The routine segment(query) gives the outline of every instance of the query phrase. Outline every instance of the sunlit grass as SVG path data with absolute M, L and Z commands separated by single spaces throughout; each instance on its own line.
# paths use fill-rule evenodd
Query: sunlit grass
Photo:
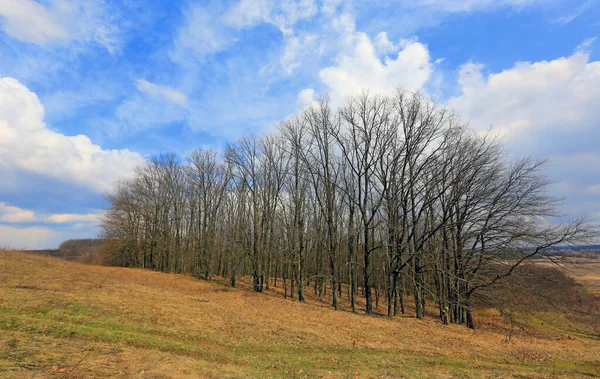
M 490 326 L 474 331 L 455 325 L 445 326 L 433 319 L 417 320 L 409 316 L 391 319 L 334 311 L 321 301 L 311 300 L 306 304 L 283 299 L 275 289 L 266 294 L 256 294 L 244 289 L 230 289 L 219 283 L 201 281 L 181 275 L 164 274 L 147 271 L 82 265 L 23 253 L 2 251 L 0 257 L 0 377 L 21 377 L 25 375 L 85 377 L 223 377 L 379 377 L 524 376 L 531 377 L 600 375 L 597 353 L 600 349 L 600 342 L 592 336 L 570 332 L 570 326 L 560 314 L 524 315 L 533 328 L 547 330 L 547 334 L 532 336 L 519 332 L 508 343 L 501 330 Z M 490 321 L 493 311 L 481 311 L 479 317 Z

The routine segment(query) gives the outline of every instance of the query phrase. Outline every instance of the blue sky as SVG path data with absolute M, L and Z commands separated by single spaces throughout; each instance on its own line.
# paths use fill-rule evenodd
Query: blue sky
M 63 239 L 95 236 L 100 213 L 105 205 L 102 195 L 118 178 L 128 175 L 137 164 L 159 151 L 173 151 L 183 155 L 197 147 L 220 147 L 246 133 L 263 134 L 318 95 L 329 95 L 335 104 L 365 87 L 385 93 L 400 85 L 449 103 L 476 129 L 483 131 L 491 128 L 503 138 L 512 157 L 527 155 L 551 159 L 547 172 L 554 181 L 551 194 L 565 198 L 564 211 L 574 216 L 585 213 L 593 220 L 600 221 L 600 40 L 600 2 L 589 0 L 383 0 L 368 1 L 326 0 L 143 1 L 139 0 L 0 0 L 0 245 L 21 248 L 56 247 Z

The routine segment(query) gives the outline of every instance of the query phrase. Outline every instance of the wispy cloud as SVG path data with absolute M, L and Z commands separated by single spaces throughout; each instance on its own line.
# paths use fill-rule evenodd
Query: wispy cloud
M 246 28 L 261 23 L 269 23 L 279 28 L 282 33 L 287 34 L 292 34 L 294 25 L 299 22 L 311 19 L 317 15 L 319 8 L 315 0 L 300 0 L 296 1 L 290 0 L 279 1 L 267 0 L 240 0 L 225 14 L 224 19 L 225 23 L 236 28 Z
M 523 7 L 535 4 L 549 3 L 553 0 L 425 0 L 418 2 L 412 2 L 414 7 L 427 7 L 445 12 L 467 12 L 489 10 L 507 6 L 516 7 Z M 406 4 L 409 2 L 405 0 L 401 0 L 397 2 Z
M 564 15 L 554 19 L 553 22 L 558 24 L 565 25 L 570 23 L 582 15 L 594 6 L 594 1 L 588 0 L 568 12 Z
M 0 203 L 0 222 L 15 224 L 32 223 L 70 224 L 75 223 L 98 223 L 100 219 L 102 212 L 97 212 L 85 214 L 52 214 L 36 213 L 35 211 L 24 209 L 1 202 Z
M 115 130 L 112 131 L 120 134 L 131 135 L 152 129 L 158 129 L 171 126 L 174 123 L 183 123 L 188 121 L 191 113 L 187 96 L 182 92 L 172 87 L 155 84 L 143 79 L 136 79 L 135 86 L 138 92 L 132 94 L 123 100 L 118 106 L 115 111 L 116 120 L 109 120 L 113 123 Z
M 0 222 L 14 223 L 31 222 L 36 220 L 35 212 L 19 208 L 20 207 L 11 206 L 3 202 L 0 202 Z
M 136 82 L 136 86 L 138 90 L 149 95 L 162 98 L 186 108 L 188 101 L 186 95 L 180 91 L 176 89 L 171 87 L 158 85 L 139 78 Z
M 71 33 L 64 25 L 60 23 L 56 7 L 46 6 L 32 0 L 23 0 L 14 2 L 4 1 L 0 2 L 0 14 L 3 18 L 1 22 L 2 28 L 7 34 L 22 41 L 29 42 L 42 45 L 50 42 L 67 40 L 71 38 Z
M 21 41 L 40 45 L 59 44 L 71 41 L 83 43 L 97 43 L 112 52 L 118 49 L 118 40 L 119 28 L 114 9 L 103 0 L 83 0 L 76 2 L 61 0 L 52 0 L 42 3 L 32 0 L 6 1 L 0 1 L 0 24 L 5 33 Z
M 592 194 L 600 194 L 600 184 L 593 184 L 595 185 L 591 185 L 586 188 L 586 192 Z
M 86 238 L 96 237 L 96 227 L 88 224 L 76 224 L 67 227 L 63 226 L 58 227 L 54 226 L 24 226 L 6 225 L 0 224 L 0 246 L 15 249 L 36 249 L 57 248 L 61 242 L 67 239 Z
M 183 22 L 179 29 L 173 42 L 172 47 L 168 54 L 173 61 L 179 64 L 183 64 L 189 67 L 201 61 L 206 55 L 215 53 L 222 50 L 235 41 L 234 36 L 226 25 L 222 22 L 223 12 L 220 7 L 212 8 L 206 7 L 201 4 L 192 4 L 190 7 L 185 9 Z
M 20 227 L 0 224 L 0 244 L 2 247 L 6 247 L 14 249 L 30 249 L 55 247 L 59 244 L 63 234 L 59 231 L 44 227 Z

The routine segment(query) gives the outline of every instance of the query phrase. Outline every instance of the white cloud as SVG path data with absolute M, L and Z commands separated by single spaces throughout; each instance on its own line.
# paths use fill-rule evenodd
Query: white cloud
M 101 212 L 85 214 L 38 214 L 33 211 L 9 205 L 3 202 L 0 202 L 0 222 L 11 223 L 28 223 L 35 222 L 59 224 L 82 223 L 97 223 L 101 217 Z
M 102 213 L 101 211 L 96 213 L 82 214 L 55 214 L 43 216 L 43 221 L 60 224 L 73 223 L 99 223 Z
M 306 59 L 311 59 L 316 60 L 323 53 L 324 48 L 320 43 L 319 36 L 312 34 L 302 34 L 297 36 L 295 35 L 286 36 L 284 43 L 284 48 L 283 53 L 280 58 L 281 65 L 289 76 L 295 69 L 301 66 Z
M 190 109 L 188 109 L 188 99 L 184 93 L 172 87 L 158 85 L 142 79 L 138 79 L 135 83 L 139 93 L 132 95 L 121 103 L 117 108 L 115 114 L 118 121 L 111 126 L 115 129 L 111 132 L 119 134 L 136 132 L 163 127 L 173 123 L 182 122 L 186 122 L 190 116 Z
M 235 27 L 240 28 L 251 26 L 268 19 L 273 8 L 273 2 L 270 0 L 240 0 L 237 4 L 233 6 L 225 16 L 224 21 L 228 24 Z
M 9 1 L 4 0 L 0 2 L 0 15 L 4 18 L 1 22 L 3 30 L 9 35 L 23 41 L 39 44 L 44 44 L 51 41 L 60 40 L 66 40 L 70 38 L 70 33 L 59 21 L 55 14 L 49 9 L 41 4 L 31 0 Z
M 354 17 L 348 12 L 344 12 L 332 18 L 331 23 L 333 30 L 339 34 L 341 38 L 340 43 L 345 44 L 352 42 L 353 37 L 356 28 L 355 21 Z
M 423 0 L 416 3 L 408 0 L 401 0 L 400 3 L 411 3 L 415 6 L 427 7 L 437 10 L 435 11 L 454 12 L 466 12 L 483 10 L 496 8 L 506 6 L 522 7 L 538 3 L 550 2 L 552 0 Z
M 57 178 L 70 182 L 78 183 L 99 192 L 109 189 L 115 181 L 133 170 L 144 159 L 138 154 L 128 150 L 105 150 L 95 144 L 85 135 L 68 136 L 52 130 L 44 123 L 44 109 L 35 94 L 15 79 L 4 77 L 0 79 L 0 174 L 5 170 L 18 170 Z
M 376 39 L 379 51 L 371 39 L 364 33 L 354 31 L 354 24 L 352 18 L 346 15 L 341 15 L 334 24 L 334 27 L 342 33 L 342 41 L 346 41 L 347 45 L 336 59 L 336 64 L 321 70 L 319 74 L 322 81 L 329 87 L 331 99 L 334 104 L 341 104 L 345 96 L 358 94 L 365 88 L 375 92 L 389 92 L 400 86 L 413 90 L 421 89 L 430 77 L 433 71 L 433 67 L 427 46 L 416 41 L 403 40 L 397 45 L 392 44 L 385 33 L 380 33 Z
M 324 14 L 328 15 L 332 15 L 336 12 L 339 5 L 341 4 L 342 0 L 323 0 L 321 8 L 321 12 Z
M 288 76 L 303 63 L 308 56 L 315 61 L 325 48 L 321 44 L 319 35 L 312 33 L 302 32 L 298 33 L 293 29 L 297 22 L 313 19 L 319 13 L 319 8 L 315 0 L 284 0 L 280 1 L 266 0 L 240 0 L 223 16 L 223 20 L 226 25 L 237 29 L 241 29 L 264 23 L 271 24 L 278 28 L 283 35 L 284 41 L 284 47 L 279 62 L 285 72 Z
M 0 247 L 4 247 L 14 249 L 39 249 L 43 248 L 56 247 L 61 239 L 61 233 L 58 231 L 43 227 L 17 227 L 0 224 Z
M 283 31 L 301 21 L 308 20 L 314 17 L 318 12 L 318 7 L 315 0 L 283 0 L 279 2 L 280 8 L 279 13 L 274 16 L 275 22 Z
M 309 89 L 304 89 L 299 92 L 298 95 L 298 100 L 300 104 L 305 105 L 310 103 L 314 101 L 315 95 L 315 90 L 311 88 L 307 88 Z
M 45 45 L 53 43 L 62 43 L 73 40 L 86 43 L 95 42 L 105 47 L 111 52 L 117 49 L 118 43 L 117 39 L 118 29 L 114 15 L 114 9 L 109 9 L 108 5 L 102 0 L 82 0 L 78 1 L 56 0 L 40 3 L 33 0 L 20 0 L 16 1 L 2 0 L 0 4 L 0 24 L 5 33 L 19 40 L 40 45 Z
M 450 101 L 475 128 L 484 129 L 492 125 L 509 140 L 514 140 L 528 133 L 536 132 L 541 134 L 556 131 L 575 133 L 594 127 L 600 115 L 600 109 L 597 102 L 600 97 L 600 62 L 590 62 L 588 53 L 579 49 L 570 56 L 559 58 L 551 61 L 531 62 L 518 62 L 511 68 L 495 74 L 483 75 L 484 66 L 480 64 L 468 63 L 461 68 L 459 75 L 459 82 L 462 94 Z
M 446 19 L 455 15 L 467 15 L 477 13 L 489 13 L 508 9 L 512 12 L 519 12 L 527 8 L 545 7 L 544 13 L 552 13 L 561 7 L 554 6 L 563 2 L 566 7 L 569 1 L 565 0 L 393 0 L 359 1 L 345 0 L 345 7 L 352 7 L 360 19 L 361 30 L 367 31 L 369 35 L 385 30 L 389 32 L 394 32 L 395 36 L 412 36 L 423 30 L 438 26 Z M 381 17 L 373 17 L 374 13 Z
M 14 249 L 40 249 L 57 248 L 60 243 L 68 239 L 87 238 L 92 238 L 97 236 L 95 226 L 88 224 L 76 224 L 68 227 L 52 228 L 40 226 L 29 226 L 25 227 L 19 226 L 4 225 L 0 224 L 0 247 L 4 247 Z
M 146 130 L 162 128 L 174 123 L 185 122 L 189 120 L 191 113 L 187 106 L 187 100 L 182 93 L 172 92 L 166 93 L 152 86 L 153 94 L 147 89 L 141 90 L 143 94 L 136 94 L 123 101 L 117 108 L 115 114 L 117 121 L 112 132 L 119 134 L 126 133 L 134 133 Z
M 264 22 L 271 23 L 280 29 L 283 34 L 292 34 L 292 28 L 297 22 L 310 19 L 316 15 L 319 9 L 315 0 L 283 0 L 279 1 L 267 0 L 240 0 L 237 4 L 232 7 L 224 16 L 225 23 L 238 29 L 252 26 Z
M 190 9 L 185 12 L 185 20 L 174 41 L 173 48 L 170 54 L 171 59 L 176 62 L 191 65 L 196 63 L 196 60 L 201 58 L 205 55 L 214 53 L 220 51 L 234 41 L 230 34 L 223 24 L 220 20 L 220 15 L 212 8 L 206 8 L 198 4 L 194 4 Z
M 0 202 L 0 222 L 16 223 L 36 221 L 36 216 L 34 211 L 22 209 L 17 207 L 11 206 L 3 202 Z
M 586 192 L 592 194 L 600 194 L 600 184 L 596 184 L 587 187 Z
M 551 188 L 553 194 L 567 198 L 563 209 L 567 214 L 597 213 L 600 209 L 600 191 L 596 181 L 600 176 L 600 155 L 598 151 L 598 121 L 600 117 L 598 102 L 600 98 L 600 61 L 590 61 L 590 55 L 584 49 L 590 46 L 587 41 L 569 56 L 548 61 L 532 62 L 518 62 L 512 67 L 497 73 L 485 73 L 485 65 L 474 63 L 464 64 L 459 73 L 460 95 L 449 100 L 451 105 L 478 130 L 486 130 L 493 125 L 493 131 L 502 137 L 511 154 L 518 156 L 532 156 L 540 158 L 549 158 L 550 163 L 546 170 L 549 177 L 560 182 Z
M 386 32 L 381 32 L 372 39 L 365 33 L 357 31 L 352 9 L 349 4 L 341 5 L 341 1 L 328 1 L 323 3 L 318 18 L 319 8 L 313 1 L 285 1 L 281 2 L 240 0 L 225 16 L 225 20 L 233 27 L 242 28 L 252 26 L 259 23 L 270 23 L 278 27 L 282 32 L 284 46 L 278 62 L 285 75 L 289 76 L 301 67 L 305 70 L 312 69 L 318 70 L 321 82 L 328 88 L 329 95 L 334 105 L 341 105 L 345 96 L 359 94 L 365 87 L 375 92 L 389 92 L 401 86 L 411 90 L 421 89 L 430 78 L 433 72 L 433 67 L 427 46 L 415 40 L 401 40 L 395 43 L 390 40 Z M 312 26 L 308 31 L 302 28 L 295 29 L 294 25 L 303 20 L 311 20 Z M 332 53 L 335 57 L 334 64 L 323 68 L 320 61 L 324 57 L 331 57 Z M 302 104 L 308 99 L 311 89 L 299 93 L 299 100 Z M 270 64 L 264 70 L 277 74 L 274 64 Z
M 565 25 L 570 23 L 582 15 L 594 6 L 594 0 L 589 0 L 571 10 L 567 13 L 555 19 L 554 22 L 558 24 Z
M 388 39 L 387 32 L 379 32 L 375 38 L 374 44 L 377 50 L 378 54 L 382 55 L 386 55 L 390 53 L 394 53 L 399 50 L 397 46 Z
M 187 97 L 181 92 L 171 87 L 158 85 L 147 81 L 142 79 L 137 79 L 136 86 L 139 91 L 143 92 L 152 96 L 156 96 L 161 97 L 179 105 L 183 107 L 187 107 Z

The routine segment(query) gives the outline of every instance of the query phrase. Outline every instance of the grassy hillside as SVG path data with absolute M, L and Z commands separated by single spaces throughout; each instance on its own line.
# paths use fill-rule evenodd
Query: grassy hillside
M 431 318 L 420 321 L 408 316 L 391 320 L 331 310 L 326 304 L 313 300 L 303 304 L 281 298 L 276 292 L 257 294 L 242 288 L 232 289 L 219 282 L 206 282 L 184 276 L 129 269 L 92 266 L 27 253 L 0 251 L 0 377 L 137 377 L 141 378 L 246 377 L 445 377 L 483 376 L 498 377 L 600 376 L 600 339 L 592 333 L 569 333 L 567 328 L 561 328 L 561 315 L 550 311 L 543 312 L 555 322 L 551 326 L 537 318 L 532 320 L 526 331 L 519 331 L 507 342 L 496 311 L 481 309 L 476 317 L 485 327 L 475 331 L 453 325 L 445 326 Z

